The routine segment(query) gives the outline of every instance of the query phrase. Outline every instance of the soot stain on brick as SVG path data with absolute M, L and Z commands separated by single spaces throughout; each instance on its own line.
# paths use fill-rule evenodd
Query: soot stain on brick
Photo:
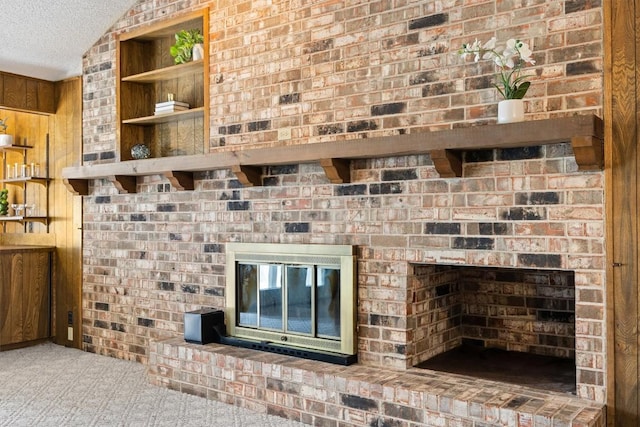
M 480 235 L 505 235 L 510 234 L 510 228 L 509 224 L 503 223 L 478 223 Z
M 524 147 L 501 149 L 497 150 L 497 156 L 498 160 L 506 161 L 517 160 L 523 160 L 541 158 L 543 155 L 542 150 L 540 146 L 533 146 L 531 147 Z
M 157 207 L 157 212 L 175 212 L 178 210 L 177 209 L 176 205 L 172 204 L 159 204 Z
M 114 159 L 116 156 L 114 151 L 107 151 L 105 152 L 101 152 L 100 155 L 100 159 L 103 160 L 107 160 Z
M 560 204 L 560 195 L 556 192 L 533 192 L 529 193 L 516 193 L 516 205 L 539 205 Z
M 586 74 L 600 73 L 601 71 L 595 61 L 582 61 L 580 62 L 570 63 L 566 65 L 566 76 L 572 76 Z
M 586 10 L 593 8 L 601 7 L 601 0 L 567 0 L 565 3 L 565 14 L 569 14 Z
M 187 293 L 194 294 L 198 293 L 200 287 L 196 285 L 181 285 L 181 289 L 183 293 Z
M 279 98 L 279 104 L 282 105 L 288 104 L 299 103 L 300 101 L 300 94 L 298 93 L 292 93 L 288 94 L 282 95 Z
M 448 94 L 456 92 L 455 84 L 451 82 L 439 82 L 441 83 L 426 84 L 422 89 L 422 97 L 429 97 Z
M 489 162 L 494 160 L 494 156 L 495 150 L 488 149 L 486 150 L 479 150 L 467 151 L 464 156 L 465 162 L 473 163 L 480 162 Z
M 95 308 L 96 310 L 105 311 L 109 311 L 109 305 L 108 303 L 104 303 L 96 302 L 95 304 Z
M 271 126 L 271 121 L 269 120 L 265 120 L 261 121 L 257 121 L 248 123 L 247 127 L 249 132 L 252 132 L 269 130 Z
M 109 196 L 96 196 L 94 201 L 95 201 L 96 204 L 107 204 L 111 203 L 111 197 Z
M 370 184 L 369 189 L 369 194 L 373 195 L 392 194 L 402 194 L 404 190 L 403 189 L 403 185 L 400 183 L 383 183 L 381 184 Z
M 546 219 L 546 211 L 542 208 L 529 207 L 525 208 L 521 207 L 513 207 L 508 209 L 502 213 L 502 219 L 514 221 L 531 220 L 535 221 L 540 220 Z
M 490 250 L 494 248 L 494 239 L 486 238 L 457 237 L 454 239 L 453 246 L 454 249 L 469 249 L 486 250 Z
M 344 133 L 344 128 L 342 124 L 327 124 L 325 125 L 320 125 L 316 127 L 318 135 L 324 135 L 335 134 Z
M 361 195 L 365 195 L 368 187 L 364 184 L 354 184 L 352 185 L 340 185 L 336 187 L 335 194 L 337 196 L 346 196 Z
M 171 282 L 166 282 L 162 281 L 164 282 L 158 282 L 158 284 L 157 286 L 159 290 L 166 291 L 175 291 L 175 284 Z
M 409 84 L 411 85 L 415 85 L 428 83 L 437 81 L 438 79 L 436 71 L 426 71 L 417 74 L 410 77 Z
M 561 268 L 561 264 L 562 264 L 560 255 L 546 254 L 519 254 L 518 257 L 519 264 L 525 266 L 534 267 L 557 268 Z
M 412 20 L 409 23 L 409 30 L 413 30 L 431 27 L 441 25 L 447 23 L 449 18 L 448 14 L 444 13 L 435 14 Z
M 286 175 L 297 174 L 299 171 L 299 165 L 297 164 L 291 164 L 289 165 L 282 165 L 270 166 L 269 169 L 269 174 L 272 175 Z
M 310 224 L 308 223 L 285 223 L 285 232 L 290 233 L 308 233 L 310 229 Z
M 85 162 L 89 162 L 96 161 L 98 158 L 98 153 L 86 153 L 88 154 L 83 154 L 83 161 Z
M 394 103 L 389 103 L 385 104 L 375 105 L 371 107 L 371 115 L 375 116 L 388 115 L 398 114 L 402 113 L 406 111 L 406 103 L 402 102 L 396 102 Z
M 367 120 L 358 121 L 350 122 L 347 125 L 347 132 L 360 132 L 370 130 L 374 130 L 378 129 L 378 123 L 372 120 L 367 121 Z
M 147 327 L 154 327 L 155 325 L 155 321 L 152 319 L 142 318 L 138 318 L 137 321 L 138 326 Z
M 377 410 L 378 406 L 375 400 L 355 395 L 347 394 L 341 394 L 341 403 L 346 406 L 352 408 L 366 411 Z
M 382 181 L 395 181 L 414 180 L 418 178 L 417 173 L 415 169 L 399 169 L 395 170 L 387 170 L 383 171 L 382 176 Z
M 434 234 L 455 235 L 459 235 L 461 231 L 461 223 L 426 223 L 425 225 L 424 234 Z
M 222 251 L 222 245 L 218 244 L 213 244 L 209 243 L 211 244 L 205 244 L 204 247 L 204 252 L 207 253 L 221 253 Z
M 224 288 L 208 287 L 204 289 L 204 293 L 205 295 L 214 296 L 221 296 L 223 297 L 225 295 Z
M 227 203 L 227 210 L 230 211 L 246 211 L 250 209 L 251 203 L 248 201 L 232 201 Z

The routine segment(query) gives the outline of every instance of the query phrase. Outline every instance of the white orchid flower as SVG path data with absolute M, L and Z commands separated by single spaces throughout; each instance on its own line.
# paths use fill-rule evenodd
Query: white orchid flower
M 477 62 L 481 59 L 486 60 L 492 60 L 496 65 L 499 70 L 497 77 L 498 81 L 495 85 L 502 96 L 506 99 L 521 99 L 526 93 L 530 85 L 528 78 L 531 76 L 525 75 L 521 75 L 521 71 L 526 63 L 534 65 L 536 61 L 532 58 L 533 52 L 527 43 L 514 38 L 507 40 L 504 48 L 500 48 L 496 47 L 496 38 L 493 37 L 483 44 L 476 39 L 472 44 L 465 44 L 458 50 L 458 54 L 465 58 L 473 53 L 474 61 Z

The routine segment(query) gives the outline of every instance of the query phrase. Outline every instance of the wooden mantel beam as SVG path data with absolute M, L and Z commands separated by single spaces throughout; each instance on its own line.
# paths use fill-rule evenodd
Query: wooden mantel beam
M 156 174 L 165 175 L 178 190 L 192 189 L 192 172 L 231 169 L 243 185 L 256 186 L 262 184 L 262 167 L 266 166 L 320 162 L 331 183 L 350 183 L 350 161 L 354 159 L 430 154 L 441 177 L 458 177 L 462 175 L 462 152 L 470 150 L 527 147 L 571 142 L 579 171 L 602 169 L 604 129 L 602 120 L 597 116 L 590 114 L 504 124 L 481 125 L 429 132 L 309 144 L 247 148 L 214 150 L 205 154 L 157 158 L 65 168 L 62 174 L 72 188 L 86 191 L 78 181 L 93 179 L 111 179 L 120 191 L 135 192 L 135 177 Z

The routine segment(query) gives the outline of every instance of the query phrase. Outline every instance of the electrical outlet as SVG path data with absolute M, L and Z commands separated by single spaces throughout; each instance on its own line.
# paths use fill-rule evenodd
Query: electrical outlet
M 278 141 L 286 140 L 290 140 L 292 137 L 290 128 L 281 128 L 279 129 L 278 130 Z
M 73 329 L 72 327 L 68 327 L 68 335 L 67 337 L 68 341 L 73 341 Z

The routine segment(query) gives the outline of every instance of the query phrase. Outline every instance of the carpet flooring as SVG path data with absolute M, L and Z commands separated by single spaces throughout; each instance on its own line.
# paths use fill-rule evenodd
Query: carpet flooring
M 163 426 L 300 427 L 305 424 L 269 415 L 256 413 L 249 410 L 155 386 L 148 383 L 143 365 L 47 343 L 31 347 L 0 352 L 0 426 Z

